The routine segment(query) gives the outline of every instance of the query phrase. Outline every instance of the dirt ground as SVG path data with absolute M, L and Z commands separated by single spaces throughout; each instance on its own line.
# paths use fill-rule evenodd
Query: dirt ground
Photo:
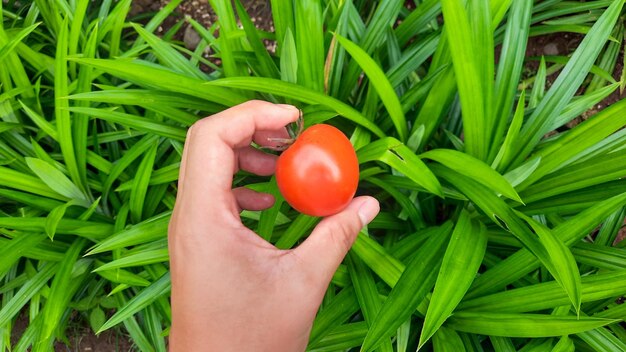
M 114 329 L 109 330 L 97 336 L 90 330 L 88 323 L 79 318 L 75 318 L 71 320 L 67 333 L 70 345 L 59 342 L 55 343 L 54 348 L 54 352 L 121 352 L 134 351 L 132 342 L 127 336 Z M 16 321 L 13 330 L 11 342 L 13 346 L 15 346 L 24 330 L 28 327 L 28 316 L 25 314 L 21 314 Z

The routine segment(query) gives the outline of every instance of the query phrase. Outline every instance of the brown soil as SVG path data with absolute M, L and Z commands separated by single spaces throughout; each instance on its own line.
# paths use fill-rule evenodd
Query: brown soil
M 624 222 L 622 228 L 620 229 L 618 234 L 614 243 L 614 245 L 621 242 L 622 241 L 626 240 L 626 219 L 624 219 Z
M 562 56 L 571 54 L 578 46 L 584 37 L 580 34 L 564 33 L 551 34 L 529 38 L 526 53 L 526 57 L 535 57 L 559 55 Z M 590 110 L 586 112 L 580 117 L 567 124 L 568 129 L 572 127 L 614 103 L 626 97 L 626 92 L 621 92 L 617 90 Z M 619 81 L 623 68 L 624 49 L 623 46 L 613 72 L 613 78 Z M 525 66 L 525 72 L 535 73 L 539 66 L 539 60 L 529 60 Z M 546 77 L 546 88 L 549 88 L 556 79 L 560 71 Z
M 97 337 L 88 326 L 88 323 L 80 320 L 70 322 L 70 326 L 66 332 L 70 343 L 69 346 L 61 342 L 55 342 L 54 349 L 55 352 L 117 352 L 136 351 L 129 337 L 114 329 L 107 330 Z M 13 333 L 11 339 L 11 344 L 15 346 L 22 334 L 28 326 L 28 318 L 27 314 L 21 314 L 17 319 L 13 328 Z
M 193 19 L 207 28 L 211 27 L 216 21 L 217 17 L 207 0 L 183 0 L 170 18 L 168 18 L 158 32 L 163 32 L 170 28 L 173 24 L 188 17 Z M 272 31 L 274 30 L 269 1 L 263 0 L 241 0 L 243 6 L 257 27 L 265 31 Z M 130 13 L 130 17 L 140 17 L 147 14 L 156 12 L 165 6 L 170 0 L 161 0 L 157 1 L 151 0 L 133 0 Z M 182 34 L 188 25 L 185 24 L 177 39 L 183 40 Z

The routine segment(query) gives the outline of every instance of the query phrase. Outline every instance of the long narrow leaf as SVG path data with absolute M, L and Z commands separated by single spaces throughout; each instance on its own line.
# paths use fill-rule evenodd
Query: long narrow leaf
M 372 58 L 357 45 L 349 40 L 337 34 L 334 34 L 338 41 L 361 67 L 369 79 L 371 83 L 376 90 L 380 98 L 387 109 L 394 124 L 400 140 L 405 142 L 408 137 L 408 131 L 406 122 L 400 102 L 392 86 L 384 73 Z
M 595 329 L 616 322 L 615 320 L 581 317 L 580 318 L 567 316 L 568 317 L 547 315 L 515 314 L 479 313 L 468 313 L 457 313 L 450 320 L 448 326 L 456 330 L 484 335 L 497 336 L 522 337 L 545 337 L 567 335 Z
M 451 314 L 471 284 L 477 272 L 486 249 L 487 243 L 486 229 L 482 223 L 473 223 L 466 211 L 462 211 L 445 253 L 441 267 L 425 319 L 419 342 L 419 348 L 424 345 L 429 338 L 435 334 L 440 327 Z
M 432 236 L 408 264 L 378 313 L 374 319 L 363 344 L 362 350 L 370 351 L 377 347 L 385 339 L 392 335 L 406 320 L 415 310 L 420 302 L 435 283 L 436 275 L 441 264 L 440 259 L 445 249 L 444 245 L 449 236 Z

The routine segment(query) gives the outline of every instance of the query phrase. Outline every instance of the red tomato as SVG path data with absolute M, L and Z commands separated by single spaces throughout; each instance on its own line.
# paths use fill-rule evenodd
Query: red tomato
M 279 156 L 276 169 L 276 178 L 279 189 L 284 198 L 290 205 L 301 213 L 313 216 L 328 216 L 339 212 L 345 208 L 354 196 L 357 188 L 359 175 L 359 167 L 356 154 L 350 142 L 342 132 L 333 126 L 323 124 L 319 124 L 306 129 L 296 140 L 292 145 Z

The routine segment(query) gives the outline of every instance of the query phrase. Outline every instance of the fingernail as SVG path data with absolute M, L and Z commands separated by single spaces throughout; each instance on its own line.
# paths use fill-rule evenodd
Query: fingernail
M 288 104 L 276 104 L 276 106 L 277 106 L 290 111 L 298 110 L 295 106 Z
M 373 198 L 369 197 L 361 204 L 357 212 L 363 226 L 369 224 L 376 216 L 379 212 L 380 206 L 377 200 Z

